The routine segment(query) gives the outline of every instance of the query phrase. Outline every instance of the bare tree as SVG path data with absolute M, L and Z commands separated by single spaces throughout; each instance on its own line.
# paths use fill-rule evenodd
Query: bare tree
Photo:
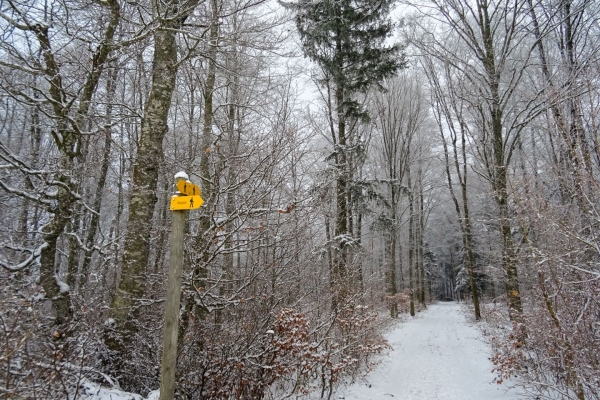
M 70 51 L 78 52 L 82 50 L 69 35 L 69 29 L 78 29 L 70 23 L 86 26 L 67 17 L 65 25 L 58 25 L 61 33 L 57 36 L 50 32 L 56 28 L 50 24 L 51 19 L 63 21 L 62 17 L 70 12 L 62 6 L 49 8 L 33 4 L 10 2 L 2 12 L 3 28 L 6 32 L 19 31 L 21 35 L 13 35 L 12 40 L 3 42 L 3 50 L 11 56 L 1 64 L 7 78 L 12 70 L 42 78 L 44 83 L 39 82 L 39 86 L 27 89 L 12 85 L 5 79 L 2 88 L 17 101 L 35 107 L 34 116 L 42 114 L 49 119 L 49 127 L 58 155 L 58 161 L 52 170 L 37 170 L 20 160 L 9 147 L 2 144 L 2 159 L 22 174 L 30 182 L 28 191 L 22 191 L 0 181 L 0 185 L 6 192 L 23 197 L 43 205 L 51 219 L 44 225 L 41 243 L 33 250 L 22 249 L 31 255 L 25 262 L 18 265 L 2 264 L 7 270 L 19 270 L 29 267 L 39 256 L 40 266 L 40 282 L 55 311 L 56 325 L 64 325 L 71 317 L 70 289 L 61 276 L 60 265 L 57 261 L 58 244 L 66 229 L 81 196 L 78 192 L 80 179 L 76 172 L 85 161 L 82 150 L 90 116 L 92 100 L 111 51 L 115 32 L 120 20 L 120 4 L 115 0 L 98 5 L 94 11 L 107 19 L 100 37 L 86 29 L 82 29 L 80 39 L 96 43 L 95 49 L 82 57 L 89 57 L 89 63 L 84 69 L 64 60 Z M 46 186 L 46 195 L 41 196 L 32 190 L 32 180 Z M 34 136 L 38 136 L 39 124 L 34 122 Z M 62 40 L 66 40 L 70 45 L 65 46 Z
M 479 302 L 479 294 L 475 272 L 475 260 L 473 244 L 473 231 L 469 208 L 467 184 L 468 166 L 467 137 L 464 104 L 456 95 L 453 85 L 462 85 L 456 76 L 451 75 L 449 68 L 438 67 L 431 58 L 424 58 L 423 62 L 431 87 L 434 115 L 437 121 L 444 151 L 445 169 L 448 185 L 458 220 L 462 235 L 464 250 L 466 254 L 465 262 L 468 273 L 476 321 L 481 318 Z M 455 174 L 461 194 L 456 195 L 453 178 Z M 446 82 L 446 86 L 442 86 L 442 81 Z M 450 156 L 450 150 L 452 154 L 452 160 Z
M 418 38 L 413 35 L 413 42 L 421 52 L 448 64 L 469 82 L 468 90 L 460 94 L 460 98 L 467 102 L 470 112 L 466 127 L 475 144 L 476 154 L 482 166 L 480 173 L 489 181 L 497 209 L 497 227 L 502 239 L 502 265 L 506 276 L 505 285 L 511 319 L 518 321 L 523 310 L 518 280 L 517 249 L 511 230 L 511 213 L 509 207 L 509 168 L 521 133 L 527 124 L 542 111 L 535 95 L 527 96 L 519 90 L 529 66 L 529 52 L 522 46 L 525 36 L 523 21 L 526 16 L 525 4 L 506 2 L 493 3 L 487 1 L 465 2 L 458 0 L 449 2 L 430 1 L 421 7 L 423 14 L 427 11 L 435 14 L 437 18 L 453 34 L 445 39 L 438 39 L 435 30 L 427 26 L 423 19 L 415 19 L 415 23 L 424 34 Z
M 386 83 L 387 91 L 376 96 L 375 101 L 377 120 L 381 134 L 381 150 L 385 167 L 385 182 L 389 188 L 389 214 L 390 226 L 387 234 L 389 242 L 388 275 L 388 291 L 390 296 L 394 297 L 398 292 L 397 288 L 396 261 L 402 259 L 402 254 L 398 254 L 396 249 L 399 231 L 401 226 L 400 212 L 401 196 L 407 196 L 409 203 L 409 259 L 408 263 L 409 273 L 409 285 L 411 285 L 411 315 L 414 315 L 414 298 L 412 290 L 414 285 L 413 268 L 415 246 L 413 233 L 414 229 L 414 218 L 417 214 L 414 209 L 414 197 L 410 176 L 410 165 L 416 161 L 414 152 L 416 137 L 426 115 L 425 105 L 419 86 L 412 73 L 407 72 L 400 75 L 396 78 L 391 79 Z M 397 317 L 397 309 L 396 300 L 392 300 L 390 311 L 393 317 Z

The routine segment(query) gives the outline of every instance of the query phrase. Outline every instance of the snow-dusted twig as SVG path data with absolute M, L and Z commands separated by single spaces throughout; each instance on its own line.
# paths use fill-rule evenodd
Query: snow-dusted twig
M 4 261 L 0 260 L 0 266 L 7 270 L 11 272 L 16 272 L 22 270 L 27 267 L 41 255 L 42 250 L 48 247 L 48 243 L 44 241 L 39 247 L 35 249 L 27 259 L 20 263 L 16 265 L 12 265 Z
M 44 205 L 49 206 L 53 205 L 52 200 L 42 198 L 38 196 L 33 195 L 25 191 L 20 190 L 9 186 L 4 183 L 4 182 L 0 180 L 0 188 L 4 189 L 7 192 L 15 195 L 21 197 L 37 202 Z

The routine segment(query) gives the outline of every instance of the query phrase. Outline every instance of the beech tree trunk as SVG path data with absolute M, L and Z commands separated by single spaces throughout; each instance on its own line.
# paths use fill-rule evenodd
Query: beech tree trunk
M 162 16 L 161 25 L 154 33 L 154 48 L 151 90 L 145 106 L 137 154 L 133 172 L 132 189 L 122 263 L 121 278 L 112 301 L 110 316 L 114 322 L 114 329 L 105 336 L 105 343 L 113 353 L 113 362 L 117 373 L 123 374 L 127 372 L 128 350 L 135 342 L 138 329 L 135 318 L 145 294 L 146 274 L 149 257 L 153 215 L 157 197 L 156 192 L 160 160 L 163 156 L 162 142 L 168 130 L 167 122 L 178 69 L 176 32 L 183 24 L 187 15 L 193 10 L 193 1 L 180 1 L 155 11 Z M 130 386 L 132 378 L 127 377 L 120 382 L 126 387 Z
M 409 233 L 408 263 L 410 306 L 410 315 L 415 317 L 415 286 L 414 279 L 415 271 L 414 273 L 415 251 L 415 226 L 414 203 L 414 196 L 412 190 L 410 164 L 407 168 L 407 180 L 409 191 L 408 198 L 409 196 L 409 228 L 408 235 Z
M 417 246 L 417 258 L 419 274 L 419 303 L 425 307 L 425 279 L 424 256 L 424 242 L 425 222 L 424 201 L 422 169 L 420 165 L 418 174 L 419 180 L 419 215 L 418 226 L 419 224 L 418 233 L 419 231 Z

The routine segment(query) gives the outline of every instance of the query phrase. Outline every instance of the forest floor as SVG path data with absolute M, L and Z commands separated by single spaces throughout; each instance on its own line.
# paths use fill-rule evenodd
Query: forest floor
M 393 398 L 404 400 L 517 400 L 522 392 L 504 383 L 500 386 L 494 382 L 493 366 L 490 360 L 490 350 L 481 333 L 465 315 L 462 305 L 455 303 L 438 303 L 430 306 L 415 317 L 398 324 L 386 337 L 393 350 L 381 356 L 373 370 L 349 385 L 339 387 L 332 399 L 359 400 L 389 400 Z M 146 397 L 113 389 L 107 389 L 91 383 L 85 383 L 83 392 L 77 399 L 84 400 L 158 400 L 158 390 L 153 391 Z
M 333 399 L 360 400 L 396 399 L 406 400 L 514 400 L 519 398 L 520 391 L 515 388 L 511 389 L 506 383 L 499 385 L 494 382 L 493 366 L 490 360 L 490 350 L 481 333 L 465 316 L 461 305 L 454 303 L 438 303 L 430 306 L 414 318 L 400 324 L 385 337 L 394 349 L 382 357 L 379 364 L 370 373 L 348 386 L 339 388 Z

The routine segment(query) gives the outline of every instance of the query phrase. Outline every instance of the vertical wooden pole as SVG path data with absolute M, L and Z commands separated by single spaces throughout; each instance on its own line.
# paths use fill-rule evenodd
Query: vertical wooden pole
M 177 352 L 179 315 L 181 291 L 183 261 L 184 239 L 186 210 L 180 211 L 172 211 L 172 227 L 170 239 L 170 250 L 168 280 L 166 296 L 164 325 L 163 348 L 161 371 L 160 396 L 159 400 L 174 400 L 175 379 Z M 175 178 L 175 186 L 180 179 L 187 179 L 187 175 L 179 173 Z

